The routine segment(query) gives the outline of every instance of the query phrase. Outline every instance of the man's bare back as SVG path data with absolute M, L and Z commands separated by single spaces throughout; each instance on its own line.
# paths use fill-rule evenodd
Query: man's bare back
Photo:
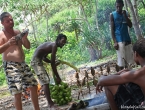
M 135 83 L 140 86 L 141 89 L 145 97 L 145 66 L 143 66 L 143 67 L 137 70 L 136 73 L 133 74 L 137 74 L 135 79 L 137 80 L 134 80 L 134 84 Z
M 44 56 L 46 56 L 51 53 L 52 53 L 52 50 L 57 50 L 57 47 L 55 42 L 46 42 L 44 43 L 37 47 L 37 48 L 34 53 L 33 57 L 36 57 L 42 60 Z

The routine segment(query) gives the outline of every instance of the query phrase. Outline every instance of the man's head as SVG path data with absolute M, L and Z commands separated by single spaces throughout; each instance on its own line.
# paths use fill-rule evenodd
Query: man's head
M 139 64 L 139 59 L 142 58 L 142 59 L 145 58 L 145 38 L 143 38 L 138 40 L 137 41 L 133 46 L 134 56 L 135 63 L 136 62 L 139 66 L 140 62 Z
M 124 5 L 123 0 L 116 0 L 115 4 L 116 8 L 116 10 L 118 13 L 122 13 L 122 9 Z
M 13 19 L 10 13 L 6 12 L 3 12 L 0 16 L 1 23 L 4 27 L 5 28 L 13 28 L 14 24 Z
M 67 40 L 67 39 L 66 35 L 62 34 L 59 34 L 57 37 L 56 42 L 57 46 L 61 48 L 66 44 Z

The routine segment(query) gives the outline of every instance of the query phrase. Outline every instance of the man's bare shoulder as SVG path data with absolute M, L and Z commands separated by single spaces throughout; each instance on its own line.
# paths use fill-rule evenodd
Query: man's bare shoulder
M 143 67 L 139 69 L 139 73 L 145 75 L 145 66 L 143 66 Z
M 113 13 L 110 13 L 110 21 L 113 22 L 114 22 Z
M 2 40 L 6 39 L 6 36 L 5 36 L 3 31 L 0 31 L 0 40 Z
M 22 33 L 19 31 L 21 30 L 16 29 L 14 30 L 16 34 Z
M 145 66 L 143 67 L 142 67 L 134 71 L 133 73 L 135 77 L 145 76 Z
M 55 42 L 46 42 L 41 45 L 45 45 L 47 47 L 55 47 L 55 45 L 56 47 Z
M 110 16 L 113 16 L 113 13 L 110 13 Z
M 4 33 L 3 31 L 0 31 L 0 37 L 3 37 Z
M 6 40 L 6 36 L 5 36 L 3 31 L 0 31 L 0 45 L 2 45 Z
M 53 46 L 54 45 L 53 42 L 44 42 L 44 43 L 40 45 L 44 46 Z
M 53 44 L 52 42 L 44 42 L 44 43 L 38 46 L 37 49 L 37 50 L 42 49 L 44 49 L 47 48 L 45 49 L 50 48 L 54 45 Z

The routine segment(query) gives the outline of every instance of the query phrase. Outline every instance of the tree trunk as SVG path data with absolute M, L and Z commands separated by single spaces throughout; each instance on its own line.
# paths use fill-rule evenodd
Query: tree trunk
M 139 22 L 139 18 L 137 6 L 137 0 L 132 0 L 132 2 L 134 10 L 137 20 L 138 24 Z
M 77 42 L 78 40 L 78 33 L 76 28 L 74 30 L 75 32 Z
M 138 0 L 132 0 L 132 4 L 133 4 L 134 11 L 136 15 L 137 21 L 142 35 L 142 29 L 141 28 L 139 16 L 137 6 L 138 6 L 137 1 Z
M 98 16 L 97 18 L 98 12 L 98 0 L 95 0 L 96 12 L 95 16 L 96 24 L 96 28 L 98 29 L 99 28 L 98 23 Z
M 88 50 L 90 54 L 90 61 L 96 61 L 98 59 L 96 54 L 96 50 L 91 46 L 89 46 Z
M 100 49 L 96 46 L 90 46 L 89 45 L 88 50 L 90 54 L 90 61 L 95 61 L 101 58 L 102 58 L 102 49 Z
M 139 0 L 142 2 L 144 8 L 145 8 L 145 4 L 143 0 Z
M 124 0 L 125 11 L 126 9 L 128 12 L 127 4 L 126 0 Z
M 111 50 L 111 40 L 109 36 L 107 36 L 106 38 L 105 36 L 105 41 L 106 49 Z
M 46 16 L 47 28 L 46 26 L 47 30 L 46 37 L 47 37 L 47 41 L 49 41 L 49 37 L 48 32 L 49 31 L 48 28 L 48 14 L 49 14 L 47 10 L 46 12 Z
M 96 49 L 97 59 L 103 58 L 102 57 L 102 49 L 97 49 L 99 48 Z
M 38 46 L 39 44 L 36 37 L 35 28 L 34 23 L 32 22 L 32 26 L 33 30 L 34 38 L 37 44 Z M 32 17 L 33 18 L 31 13 L 30 17 L 31 15 L 31 22 L 32 20 L 33 21 Z
M 90 24 L 88 20 L 87 16 L 84 9 L 84 7 L 80 2 L 80 7 L 82 12 L 84 16 L 84 19 L 87 25 L 88 25 L 88 28 L 90 31 L 91 27 L 90 29 Z
M 132 19 L 133 25 L 137 39 L 139 39 L 143 37 L 139 27 L 139 24 L 138 24 L 136 16 L 134 11 L 133 6 L 130 0 L 126 0 L 127 2 L 128 7 L 129 6 L 132 16 Z
M 78 15 L 81 16 L 82 15 L 81 6 L 79 4 L 78 11 Z

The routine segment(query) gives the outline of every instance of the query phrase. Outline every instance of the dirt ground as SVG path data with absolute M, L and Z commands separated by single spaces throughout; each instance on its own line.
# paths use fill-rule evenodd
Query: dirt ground
M 1 99 L 0 100 L 0 110 L 15 110 L 14 106 L 14 102 L 12 101 L 14 101 L 12 96 L 8 97 L 5 98 Z M 48 107 L 47 101 L 44 95 L 40 95 L 42 96 L 39 96 L 39 105 L 41 109 L 42 110 L 53 110 L 49 108 Z M 73 89 L 75 90 L 72 90 L 72 98 L 73 98 L 72 102 L 71 102 L 67 105 L 62 106 L 58 106 L 59 108 L 59 110 L 67 110 L 74 101 L 77 100 L 77 96 L 78 96 L 77 90 Z M 23 106 L 23 110 L 34 110 L 33 107 L 32 102 L 31 104 L 31 100 L 30 98 L 26 100 L 22 100 Z M 88 94 L 89 91 L 88 88 L 84 87 L 83 90 L 83 92 L 84 90 L 83 95 Z M 93 86 L 91 86 L 91 91 L 94 91 L 95 89 L 95 87 Z M 80 95 L 80 99 L 83 99 L 82 95 L 81 97 Z
M 0 99 L 0 110 L 15 110 L 14 105 L 13 97 L 12 96 L 8 96 L 10 97 L 7 97 Z M 104 63 L 103 63 L 99 65 L 93 66 L 93 67 L 95 70 L 95 75 L 96 79 L 100 77 L 100 75 L 108 75 L 107 70 L 107 68 L 108 62 Z M 65 77 L 65 81 L 63 82 L 67 82 L 71 88 L 73 85 L 77 85 L 76 82 L 75 74 L 72 74 L 76 72 L 73 70 L 69 72 L 64 75 Z M 60 109 L 58 110 L 67 110 L 71 104 L 71 103 L 77 100 L 78 100 L 78 94 L 79 88 L 73 88 L 71 92 L 72 98 L 72 102 L 71 101 L 68 105 L 60 106 L 59 107 Z M 90 67 L 86 66 L 81 68 L 80 67 L 79 78 L 81 82 L 83 78 L 85 75 L 84 69 L 85 70 L 87 70 L 89 77 L 90 82 L 93 79 L 91 74 Z M 39 103 L 41 110 L 52 110 L 48 108 L 48 105 L 46 100 L 44 96 L 45 95 L 40 95 L 39 98 Z M 30 99 L 27 99 L 22 101 L 23 105 L 23 110 L 34 110 Z M 109 74 L 116 73 L 115 65 L 114 61 L 110 61 L 112 62 L 109 62 L 110 71 Z M 83 91 L 83 95 L 88 94 L 89 92 L 89 90 L 85 85 L 82 90 Z M 96 86 L 92 85 L 90 87 L 90 92 L 94 91 Z M 9 90 L 5 89 L 1 90 L 0 91 L 1 94 L 1 91 L 4 92 Z M 82 95 L 81 97 L 80 95 L 80 99 L 83 99 Z M 102 71 L 101 72 L 100 66 L 102 67 Z

